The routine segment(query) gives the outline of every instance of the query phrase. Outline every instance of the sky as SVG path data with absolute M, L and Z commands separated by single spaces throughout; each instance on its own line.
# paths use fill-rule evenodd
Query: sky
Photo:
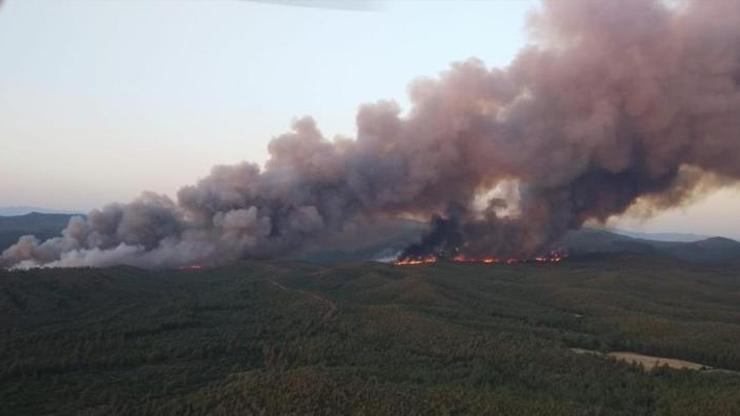
M 245 160 L 265 162 L 268 140 L 288 130 L 292 119 L 311 114 L 327 137 L 354 136 L 355 112 L 361 103 L 392 98 L 408 109 L 407 86 L 414 78 L 436 76 L 453 62 L 477 56 L 490 67 L 506 66 L 526 42 L 525 15 L 538 3 L 524 0 L 474 1 L 375 1 L 363 10 L 293 7 L 275 3 L 234 0 L 7 0 L 0 9 L 0 206 L 30 205 L 53 209 L 86 211 L 113 201 L 129 201 L 145 189 L 173 195 L 179 188 L 208 174 L 212 166 Z M 648 220 L 621 219 L 614 224 L 628 229 L 657 232 L 679 231 L 740 238 L 740 190 L 732 189 L 717 192 L 691 206 L 670 210 Z

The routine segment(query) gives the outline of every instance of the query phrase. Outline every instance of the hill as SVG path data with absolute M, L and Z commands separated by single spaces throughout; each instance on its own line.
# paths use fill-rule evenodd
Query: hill
M 78 214 L 78 211 L 57 210 L 38 207 L 24 206 L 0 206 L 0 216 L 20 216 L 25 215 L 30 213 L 53 214 Z
M 604 230 L 634 238 L 645 240 L 663 241 L 684 242 L 690 242 L 703 240 L 711 237 L 708 236 L 689 233 L 661 232 L 641 232 L 618 229 L 607 229 Z
M 32 234 L 41 239 L 45 239 L 58 236 L 65 227 L 73 215 L 71 214 L 53 214 L 33 212 L 22 215 L 12 216 L 0 216 L 0 252 L 16 242 L 22 235 Z
M 720 237 L 715 237 L 703 240 L 682 244 L 665 247 L 664 251 L 672 256 L 683 259 L 696 262 L 713 262 L 717 263 L 721 262 L 736 261 L 740 260 L 740 243 L 734 240 Z
M 634 237 L 610 230 L 586 227 L 568 232 L 560 242 L 556 243 L 555 247 L 564 249 L 574 256 L 601 254 L 637 254 L 672 258 L 695 263 L 717 263 L 740 262 L 740 242 L 722 237 L 714 237 L 688 241 L 677 241 L 666 239 L 653 240 Z M 390 260 L 405 247 L 419 239 L 426 229 L 422 223 L 402 220 L 402 226 L 382 227 L 358 242 L 354 239 L 343 239 L 338 242 L 325 242 L 320 246 L 299 255 L 296 259 L 313 262 L 326 263 L 372 260 Z
M 740 266 L 701 265 L 635 254 L 596 255 L 551 265 L 496 266 L 443 264 L 403 267 L 377 263 L 314 264 L 299 262 L 248 262 L 215 269 L 147 271 L 131 268 L 0 271 L 0 401 L 6 414 L 163 415 L 196 414 L 448 415 L 453 414 L 532 415 L 740 415 Z M 642 354 L 699 370 L 642 367 L 622 360 Z
M 702 240 L 687 242 L 648 240 L 634 238 L 600 229 L 585 228 L 569 232 L 562 241 L 562 245 L 574 256 L 604 253 L 640 254 L 654 256 L 663 256 L 698 263 L 717 263 L 740 262 L 740 242 L 722 237 L 715 237 Z
M 670 238 L 655 240 L 633 237 L 618 230 L 614 231 L 596 228 L 584 228 L 571 231 L 557 244 L 575 256 L 603 253 L 641 254 L 655 256 L 666 256 L 692 262 L 705 263 L 723 263 L 740 261 L 740 243 L 729 239 L 717 237 L 688 241 L 666 241 Z M 297 260 L 329 264 L 339 262 L 375 260 L 388 261 L 409 245 L 419 240 L 427 228 L 426 224 L 417 221 L 402 219 L 390 219 L 385 221 L 367 225 L 359 229 L 353 228 L 326 237 L 314 243 L 295 255 L 293 259 Z M 21 235 L 32 234 L 43 240 L 59 235 L 66 226 L 73 214 L 50 214 L 33 212 L 24 215 L 0 217 L 0 252 L 15 243 Z M 363 239 L 357 240 L 356 235 L 362 235 Z

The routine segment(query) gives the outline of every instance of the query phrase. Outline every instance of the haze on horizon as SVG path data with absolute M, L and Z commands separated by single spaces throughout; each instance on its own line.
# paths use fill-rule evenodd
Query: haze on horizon
M 452 63 L 476 56 L 489 67 L 505 66 L 525 42 L 524 21 L 527 10 L 537 6 L 536 1 L 460 2 L 423 2 L 385 3 L 373 11 L 336 10 L 239 1 L 205 2 L 111 2 L 32 0 L 10 0 L 0 10 L 0 132 L 0 206 L 29 205 L 66 210 L 88 210 L 113 201 L 129 201 L 145 189 L 172 195 L 181 187 L 205 176 L 213 165 L 265 160 L 268 140 L 288 130 L 292 118 L 311 114 L 327 136 L 353 136 L 356 108 L 362 103 L 392 98 L 408 109 L 407 84 L 419 76 L 434 76 Z M 671 209 L 647 221 L 626 219 L 615 223 L 633 230 L 687 232 L 740 238 L 740 190 L 723 189 L 687 207 Z

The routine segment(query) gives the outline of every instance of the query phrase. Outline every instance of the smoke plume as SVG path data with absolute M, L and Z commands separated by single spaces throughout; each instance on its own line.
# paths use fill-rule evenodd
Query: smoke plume
M 5 267 L 134 265 L 146 267 L 171 267 L 193 263 L 216 264 L 243 258 L 268 258 L 285 255 L 351 225 L 401 217 L 422 218 L 433 221 L 429 236 L 406 251 L 409 256 L 440 253 L 537 255 L 565 233 L 589 220 L 603 221 L 637 204 L 659 209 L 679 204 L 703 190 L 740 179 L 740 1 L 572 0 L 546 1 L 527 20 L 532 39 L 508 67 L 488 69 L 477 59 L 456 63 L 437 78 L 414 80 L 409 89 L 412 106 L 403 116 L 397 103 L 385 101 L 362 105 L 357 113 L 357 139 L 326 140 L 312 118 L 303 118 L 269 144 L 270 157 L 264 168 L 246 162 L 231 166 L 218 166 L 197 184 L 180 189 L 176 200 L 147 192 L 130 204 L 113 204 L 71 221 L 61 236 L 42 242 L 28 235 L 1 255 Z

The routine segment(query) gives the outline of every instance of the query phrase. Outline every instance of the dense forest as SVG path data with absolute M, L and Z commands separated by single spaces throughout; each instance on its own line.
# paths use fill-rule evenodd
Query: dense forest
M 620 254 L 591 256 L 550 265 L 525 264 L 509 265 L 443 264 L 402 267 L 378 263 L 315 264 L 302 262 L 247 262 L 215 269 L 148 271 L 131 268 L 0 271 L 0 415 L 349 415 L 739 415 L 740 403 L 740 265 L 697 265 L 656 257 Z M 702 370 L 647 368 L 595 353 L 625 351 L 693 361 L 707 366 Z M 586 355 L 573 349 L 594 351 Z

